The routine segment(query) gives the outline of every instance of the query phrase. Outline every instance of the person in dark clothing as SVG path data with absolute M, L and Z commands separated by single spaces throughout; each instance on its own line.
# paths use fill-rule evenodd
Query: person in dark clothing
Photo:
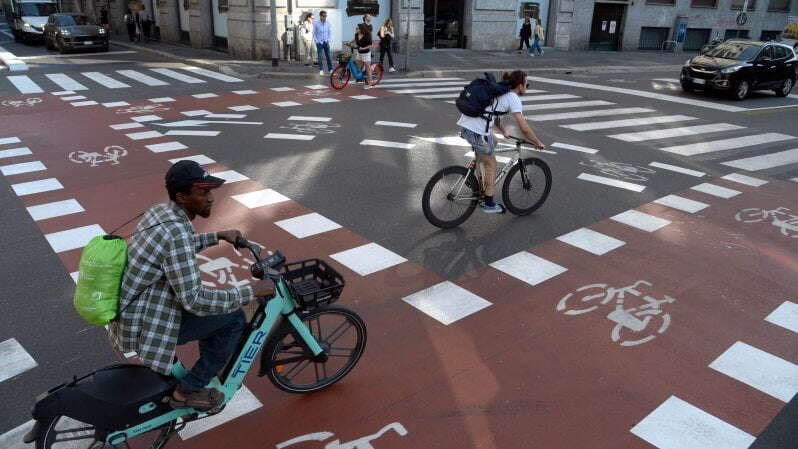
M 136 19 L 131 10 L 127 8 L 124 18 L 130 42 L 134 42 L 136 38 Z
M 100 22 L 101 26 L 105 29 L 106 33 L 109 31 L 109 18 L 108 11 L 106 6 L 102 6 L 100 13 Z
M 532 35 L 532 28 L 530 19 L 527 15 L 525 18 L 519 34 L 520 39 L 518 51 L 522 51 L 525 44 L 528 51 L 531 49 L 530 43 L 529 41 Z
M 153 22 L 149 13 L 143 5 L 141 11 L 139 12 L 140 22 L 141 27 L 145 41 L 146 42 L 150 42 L 151 28 Z
M 358 24 L 356 35 L 355 33 L 354 41 L 358 51 L 357 56 L 359 69 L 363 70 L 364 64 L 367 75 L 366 81 L 363 88 L 367 89 L 371 88 L 372 76 L 371 51 L 372 45 L 373 43 L 371 35 L 365 23 Z
M 389 72 L 395 72 L 395 71 L 392 53 L 392 46 L 394 35 L 392 20 L 390 18 L 385 21 L 378 34 L 380 38 L 380 65 L 383 64 L 385 54 L 387 53 L 390 67 Z

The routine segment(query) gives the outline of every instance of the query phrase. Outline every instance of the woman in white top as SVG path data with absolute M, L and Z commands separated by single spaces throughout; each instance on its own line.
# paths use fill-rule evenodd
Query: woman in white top
M 313 37 L 313 17 L 312 12 L 306 13 L 306 15 L 299 28 L 300 34 L 300 39 L 302 43 L 302 51 L 304 52 L 306 60 L 305 66 L 310 66 L 314 64 L 313 55 L 315 47 Z

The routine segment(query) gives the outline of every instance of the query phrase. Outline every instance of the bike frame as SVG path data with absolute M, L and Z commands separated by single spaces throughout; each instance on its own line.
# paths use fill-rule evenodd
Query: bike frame
M 285 317 L 301 338 L 314 357 L 324 352 L 308 328 L 296 314 L 297 304 L 281 275 L 269 276 L 275 284 L 275 296 L 267 302 L 260 304 L 255 314 L 245 330 L 235 353 L 222 372 L 221 379 L 215 376 L 207 386 L 225 393 L 225 405 L 231 400 L 243 382 L 255 359 L 267 341 L 270 334 L 281 317 Z M 136 436 L 165 425 L 178 418 L 197 413 L 200 418 L 207 416 L 206 412 L 200 412 L 192 408 L 177 409 L 127 429 L 110 433 L 106 438 L 107 443 L 116 445 Z M 172 369 L 172 376 L 181 380 L 189 371 L 177 360 Z M 284 360 L 285 363 L 292 363 L 294 358 Z
M 354 51 L 352 56 L 349 60 L 347 64 L 347 68 L 350 72 L 355 78 L 357 80 L 361 80 L 367 78 L 367 73 L 366 68 L 364 63 L 364 69 L 362 72 L 357 68 L 357 64 L 355 62 L 356 57 Z

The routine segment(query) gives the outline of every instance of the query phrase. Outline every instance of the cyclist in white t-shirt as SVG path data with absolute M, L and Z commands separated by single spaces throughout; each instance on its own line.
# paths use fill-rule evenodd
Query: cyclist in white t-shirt
M 509 137 L 508 131 L 496 115 L 491 114 L 489 123 L 485 118 L 461 115 L 457 123 L 461 129 L 460 136 L 470 143 L 474 150 L 478 165 L 482 166 L 484 179 L 482 183 L 484 187 L 484 202 L 483 209 L 485 213 L 505 213 L 505 207 L 501 204 L 495 203 L 493 197 L 496 172 L 495 145 L 495 137 L 490 131 L 490 126 L 495 126 L 505 138 Z M 503 81 L 509 81 L 512 91 L 498 97 L 484 112 L 488 113 L 497 112 L 510 114 L 514 117 L 518 127 L 526 139 L 539 149 L 545 148 L 545 146 L 528 125 L 523 115 L 521 101 L 519 95 L 523 95 L 527 88 L 526 73 L 519 70 L 503 74 Z

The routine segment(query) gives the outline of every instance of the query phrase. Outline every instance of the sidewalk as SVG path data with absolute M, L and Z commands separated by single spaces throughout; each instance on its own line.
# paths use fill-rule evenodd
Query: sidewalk
M 661 71 L 678 71 L 686 59 L 695 55 L 691 53 L 663 53 L 652 51 L 603 52 L 595 51 L 576 51 L 566 52 L 545 48 L 542 56 L 531 57 L 516 52 L 457 50 L 431 50 L 411 53 L 409 59 L 410 71 L 404 71 L 405 56 L 401 54 L 394 55 L 397 70 L 409 76 L 420 77 L 430 77 L 446 75 L 471 75 L 485 71 L 496 71 L 512 69 L 521 69 L 531 73 L 615 73 Z M 260 78 L 281 77 L 310 78 L 319 77 L 317 67 L 305 67 L 302 62 L 281 60 L 278 67 L 273 67 L 270 60 L 249 61 L 236 59 L 223 52 L 207 49 L 197 49 L 184 45 L 158 42 L 142 43 L 133 43 L 116 36 L 110 40 L 114 45 L 157 55 L 189 64 L 203 66 L 233 76 L 244 78 Z

